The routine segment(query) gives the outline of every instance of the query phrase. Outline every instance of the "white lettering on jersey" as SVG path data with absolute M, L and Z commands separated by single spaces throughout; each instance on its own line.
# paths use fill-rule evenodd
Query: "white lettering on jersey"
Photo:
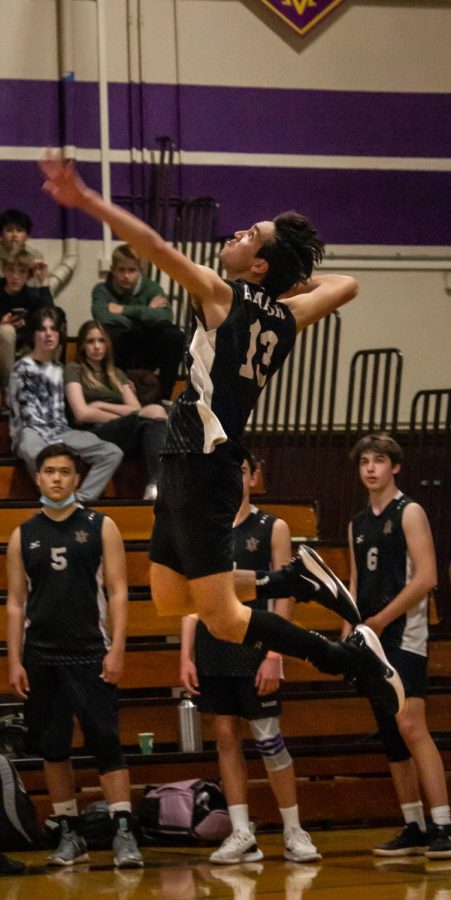
M 274 303 L 270 297 L 262 291 L 252 294 L 247 283 L 244 286 L 244 298 L 256 304 L 270 316 L 275 316 L 280 319 L 284 320 L 286 318 L 286 314 L 281 305 Z
M 367 553 L 367 567 L 369 571 L 375 571 L 378 566 L 378 547 L 371 547 Z

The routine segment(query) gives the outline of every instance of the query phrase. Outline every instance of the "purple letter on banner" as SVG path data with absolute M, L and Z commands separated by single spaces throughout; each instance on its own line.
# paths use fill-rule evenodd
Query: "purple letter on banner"
M 322 20 L 331 10 L 340 4 L 343 0 L 262 0 L 270 9 L 278 15 L 300 34 L 303 35 Z

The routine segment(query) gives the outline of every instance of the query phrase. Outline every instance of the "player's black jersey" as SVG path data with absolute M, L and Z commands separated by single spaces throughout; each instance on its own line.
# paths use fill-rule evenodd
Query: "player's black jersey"
M 104 516 L 88 508 L 77 508 L 66 520 L 56 522 L 42 511 L 21 526 L 21 549 L 29 590 L 26 609 L 25 654 L 27 663 L 48 664 L 92 663 L 102 659 L 111 644 L 106 628 L 106 600 L 103 587 L 102 550 L 101 530 Z
M 206 330 L 199 318 L 195 317 L 195 329 L 187 357 L 189 379 L 187 387 L 177 399 L 169 417 L 165 454 L 211 453 L 217 445 L 229 440 L 236 444 L 240 443 L 247 420 L 267 380 L 280 368 L 295 342 L 296 326 L 293 315 L 286 306 L 270 298 L 260 286 L 242 281 L 229 282 L 233 290 L 232 306 L 226 320 L 216 329 Z
M 402 525 L 402 517 L 405 506 L 414 501 L 399 491 L 393 499 L 378 516 L 374 513 L 369 505 L 352 520 L 352 540 L 357 572 L 357 600 L 362 620 L 375 615 L 396 597 L 411 578 L 411 563 Z M 423 655 L 427 655 L 427 598 L 424 598 L 414 607 L 388 625 L 384 630 L 382 637 L 384 643 L 394 643 L 404 649 Z
M 254 676 L 266 655 L 266 650 L 256 649 L 250 646 L 222 641 L 212 637 L 203 623 L 199 622 L 196 629 L 195 646 L 195 660 L 198 671 L 203 675 L 233 677 Z M 241 523 L 233 529 L 234 553 L 234 563 L 236 568 L 250 570 L 268 570 L 271 566 L 271 538 L 275 517 L 254 507 L 249 516 Z M 267 601 L 255 601 L 250 604 L 254 608 L 267 609 Z

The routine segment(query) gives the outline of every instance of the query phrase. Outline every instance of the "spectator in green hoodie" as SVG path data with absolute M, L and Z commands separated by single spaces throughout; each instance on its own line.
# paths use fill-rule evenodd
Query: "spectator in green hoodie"
M 184 336 L 180 329 L 172 323 L 173 313 L 169 299 L 158 283 L 143 275 L 139 258 L 129 245 L 123 244 L 115 249 L 112 256 L 112 265 L 105 282 L 97 283 L 92 292 L 92 316 L 103 325 L 112 342 L 115 361 L 118 367 L 126 371 L 133 369 L 146 369 L 158 374 L 162 399 L 170 399 L 184 348 Z

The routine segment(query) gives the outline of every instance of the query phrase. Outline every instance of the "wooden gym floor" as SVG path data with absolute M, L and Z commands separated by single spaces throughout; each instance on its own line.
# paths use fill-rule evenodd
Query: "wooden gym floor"
M 0 899 L 6 900 L 71 900 L 113 898 L 117 900 L 195 900 L 199 898 L 217 898 L 283 900 L 451 900 L 451 859 L 433 862 L 421 857 L 386 859 L 373 857 L 368 849 L 393 835 L 394 829 L 360 829 L 315 831 L 312 836 L 323 856 L 322 861 L 306 864 L 290 863 L 283 860 L 281 834 L 260 834 L 257 840 L 266 857 L 261 862 L 229 866 L 212 866 L 208 861 L 209 850 L 204 848 L 144 847 L 145 866 L 143 870 L 114 870 L 110 852 L 91 852 L 91 866 L 77 867 L 73 870 L 45 868 L 45 852 L 11 855 L 24 861 L 30 868 L 25 876 L 0 878 Z

